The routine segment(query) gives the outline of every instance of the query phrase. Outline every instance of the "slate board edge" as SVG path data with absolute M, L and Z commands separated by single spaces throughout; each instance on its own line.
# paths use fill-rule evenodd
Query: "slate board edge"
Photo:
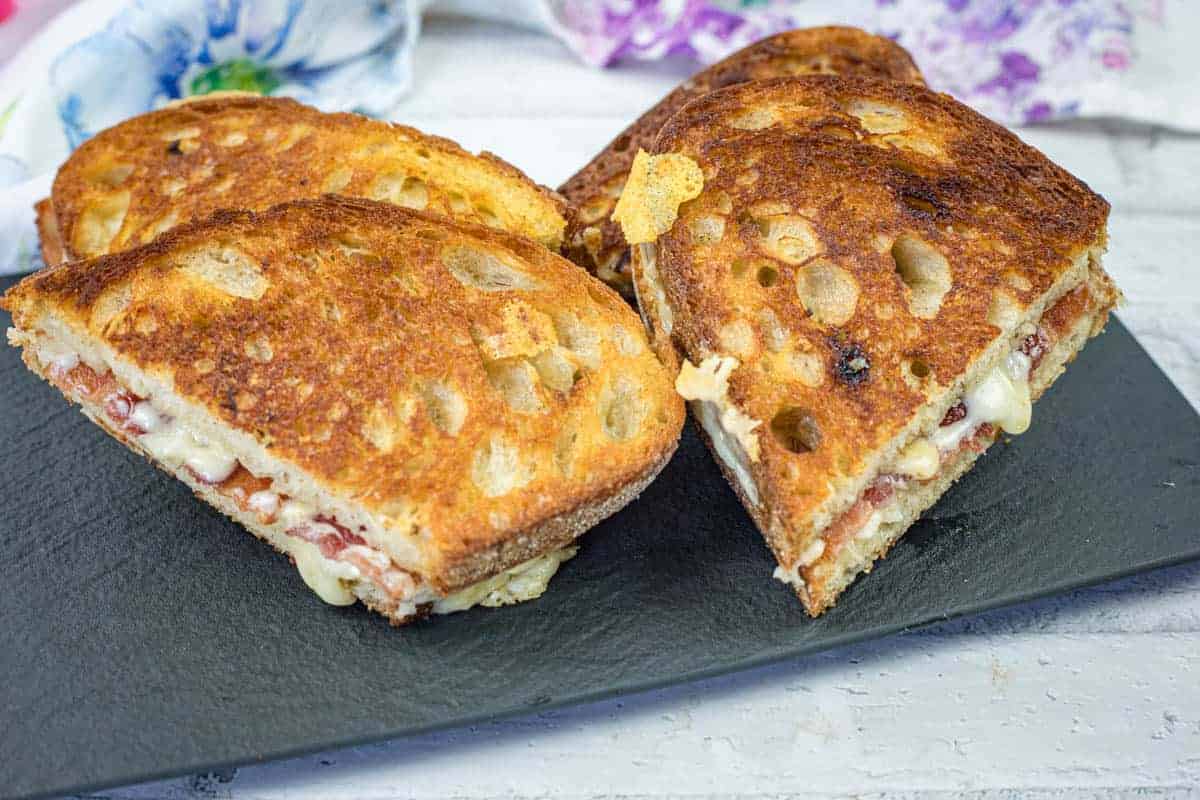
M 522 717 L 530 714 L 605 701 L 616 697 L 640 694 L 659 689 L 696 682 L 792 660 L 799 660 L 815 654 L 868 641 L 891 638 L 900 633 L 918 630 L 963 617 L 1014 606 L 1084 588 L 1105 584 L 1139 574 L 1200 560 L 1199 546 L 1195 551 L 1149 562 L 1143 562 L 1107 576 L 1083 581 L 1069 581 L 1024 593 L 1017 593 L 974 606 L 967 606 L 951 614 L 933 615 L 914 624 L 885 626 L 821 641 L 819 645 L 780 648 L 716 667 L 679 673 L 666 678 L 632 682 L 596 691 L 565 695 L 545 703 L 515 706 L 499 711 L 463 716 L 423 725 L 415 725 L 380 735 L 336 738 L 316 745 L 281 749 L 252 758 L 198 763 L 192 766 L 127 776 L 118 780 L 71 785 L 33 794 L 5 795 L 1 800 L 38 800 L 87 794 L 115 788 L 301 757 L 317 753 L 395 741 L 432 733 Z

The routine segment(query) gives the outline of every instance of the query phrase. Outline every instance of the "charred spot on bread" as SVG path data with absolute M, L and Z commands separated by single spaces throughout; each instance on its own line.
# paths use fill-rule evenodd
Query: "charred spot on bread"
M 834 376 L 847 386 L 856 387 L 870 379 L 870 361 L 867 353 L 860 345 L 845 340 L 839 337 L 831 337 L 828 342 L 834 354 L 833 369 Z

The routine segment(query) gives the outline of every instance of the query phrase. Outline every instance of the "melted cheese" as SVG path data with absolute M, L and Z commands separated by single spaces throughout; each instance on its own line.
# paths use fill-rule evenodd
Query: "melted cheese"
M 36 345 L 36 352 L 38 360 L 43 364 L 48 365 L 52 372 L 65 373 L 75 368 L 80 362 L 79 353 L 52 339 L 38 338 Z
M 58 340 L 47 336 L 40 336 L 31 339 L 28 345 L 35 353 L 38 360 L 50 370 L 52 374 L 62 374 L 74 369 L 78 364 L 83 363 L 96 372 L 102 374 L 108 371 L 108 367 L 104 360 L 92 352 L 81 352 Z M 15 328 L 8 328 L 9 341 L 16 346 L 20 332 Z
M 537 557 L 497 575 L 462 589 L 434 602 L 433 613 L 446 614 L 466 610 L 474 606 L 497 607 L 535 599 L 544 593 L 550 580 L 562 564 L 577 554 L 578 548 L 572 546 Z
M 962 441 L 984 423 L 992 424 L 1009 434 L 1020 434 L 1028 429 L 1031 419 L 1031 394 L 1028 380 L 1031 362 L 1024 354 L 1014 350 L 1003 364 L 992 369 L 985 377 L 966 392 L 963 398 L 967 413 L 964 418 L 950 425 L 939 427 L 930 437 L 940 451 L 949 452 L 958 448 Z
M 238 465 L 237 459 L 226 449 L 210 442 L 191 431 L 178 421 L 159 415 L 158 419 L 148 431 L 137 439 L 139 445 L 161 462 L 169 466 L 183 465 L 195 473 L 203 481 L 210 484 L 220 483 L 230 476 Z M 144 403 L 135 405 L 134 413 Z M 142 414 L 149 417 L 149 411 Z
M 409 600 L 401 603 L 401 615 L 416 613 L 418 604 L 433 602 L 433 614 L 448 614 L 466 610 L 475 606 L 496 607 L 537 599 L 546 591 L 550 580 L 561 565 L 577 553 L 578 548 L 573 546 L 544 554 L 442 598 L 436 598 L 427 584 L 410 583 L 407 587 Z M 333 605 L 349 605 L 356 600 L 352 586 L 363 578 L 361 574 L 352 564 L 323 557 L 319 548 L 309 542 L 289 536 L 288 549 L 304 582 L 324 601 Z M 382 554 L 360 546 L 355 546 L 365 558 L 387 558 Z
M 926 480 L 933 477 L 938 471 L 940 467 L 940 454 L 938 449 L 931 440 L 924 438 L 919 438 L 910 443 L 899 455 L 889 472 L 900 475 L 921 480 Z
M 1028 429 L 1031 418 L 1031 400 L 1029 382 L 1031 363 L 1030 358 L 1018 351 L 1013 351 L 1002 365 L 995 367 L 977 383 L 965 392 L 962 399 L 967 412 L 964 418 L 950 425 L 938 427 L 930 437 L 913 440 L 897 457 L 893 464 L 885 472 L 918 480 L 927 480 L 934 477 L 940 469 L 942 454 L 954 451 L 984 423 L 992 424 L 1011 434 L 1019 434 Z M 869 540 L 878 536 L 882 527 L 897 525 L 904 517 L 901 506 L 893 499 L 873 511 L 855 535 L 855 540 Z M 824 541 L 818 538 L 789 569 L 780 565 L 774 572 L 775 578 L 801 589 L 805 585 L 799 570 L 820 558 L 824 551 Z M 723 373 L 726 380 L 731 369 Z
M 698 420 L 710 438 L 719 458 L 734 474 L 743 493 L 752 504 L 758 505 L 759 496 L 748 465 L 759 460 L 760 446 L 756 429 L 762 424 L 735 406 L 728 398 L 728 379 L 739 363 L 737 359 L 727 356 L 709 356 L 697 367 L 688 360 L 684 361 L 676 381 L 676 391 L 691 403 Z
M 815 538 L 802 553 L 798 562 L 800 566 L 807 566 L 817 561 L 823 554 L 825 550 L 825 540 L 822 538 Z
M 147 433 L 152 433 L 162 428 L 163 416 L 148 401 L 139 401 L 133 407 L 129 415 L 128 422 Z
M 406 572 L 392 576 L 391 583 L 406 581 L 404 586 L 388 585 L 389 590 L 401 589 L 411 600 L 400 605 L 402 613 L 416 613 L 418 602 L 434 602 L 434 613 L 444 614 L 465 610 L 476 605 L 494 607 L 532 600 L 542 595 L 561 564 L 575 555 L 578 547 L 567 547 L 535 558 L 437 600 L 428 584 L 417 585 Z M 194 433 L 177 420 L 162 413 L 149 400 L 141 400 L 128 409 L 128 422 L 144 433 L 137 436 L 137 443 L 159 462 L 170 467 L 186 466 L 204 481 L 215 486 L 231 476 L 240 462 L 232 453 Z M 341 606 L 353 604 L 357 599 L 352 587 L 364 577 L 353 564 L 325 557 L 317 546 L 296 536 L 286 536 L 286 547 L 306 585 L 325 603 Z M 301 525 L 325 525 L 330 533 L 337 533 L 333 526 L 316 522 L 316 510 L 310 505 L 290 498 L 285 500 L 275 491 L 261 490 L 250 494 L 247 507 L 265 517 L 278 516 L 277 523 L 286 531 Z M 68 372 L 82 362 L 101 374 L 109 371 L 107 364 L 90 360 L 50 339 L 39 340 L 36 351 L 38 359 L 55 371 Z M 362 545 L 352 545 L 349 549 L 382 569 L 391 566 L 391 560 L 386 554 Z
M 884 471 L 920 480 L 929 480 L 939 471 L 941 455 L 953 452 L 984 423 L 995 425 L 1007 433 L 1015 435 L 1027 431 L 1031 421 L 1032 406 L 1029 378 L 1031 363 L 1029 357 L 1019 351 L 1012 351 L 1003 364 L 996 366 L 978 382 L 964 393 L 962 400 L 967 412 L 963 418 L 949 425 L 940 426 L 926 438 L 919 438 L 908 445 L 897 457 L 894 463 Z
M 883 525 L 895 525 L 904 517 L 900 505 L 893 500 L 878 508 L 872 513 L 863 526 L 855 535 L 855 539 L 866 540 L 875 537 Z
M 542 595 L 561 564 L 575 555 L 577 547 L 569 547 L 540 556 L 442 598 L 437 597 L 430 585 L 416 582 L 407 572 L 391 569 L 392 561 L 386 554 L 363 545 L 350 545 L 345 551 L 372 564 L 383 572 L 383 589 L 394 597 L 402 597 L 398 613 L 404 615 L 417 613 L 419 604 L 432 602 L 434 614 L 446 614 L 466 610 L 477 605 L 494 607 L 532 600 Z M 305 583 L 325 602 L 335 605 L 347 605 L 355 601 L 354 584 L 366 579 L 358 569 L 345 561 L 325 557 L 314 544 L 296 536 L 288 536 L 287 546 Z M 314 509 L 306 504 L 288 498 L 279 507 L 279 521 L 286 531 L 303 524 L 315 528 L 318 534 L 324 526 L 329 534 L 337 530 L 325 522 L 316 522 Z M 264 495 L 263 504 L 278 503 L 279 496 L 272 492 L 257 492 L 252 498 Z
M 278 513 L 280 506 L 280 497 L 277 493 L 267 490 L 261 490 L 252 493 L 247 499 L 248 508 L 263 517 L 271 518 Z
M 676 390 L 685 400 L 712 404 L 717 409 L 721 427 L 737 441 L 752 462 L 757 461 L 760 453 L 758 437 L 754 430 L 761 425 L 761 421 L 754 419 L 735 406 L 728 398 L 728 379 L 739 364 L 738 359 L 728 356 L 709 356 L 698 367 L 685 359 L 675 383 Z
M 652 243 L 635 245 L 638 256 L 638 267 L 644 280 L 650 286 L 651 296 L 647 299 L 652 303 L 659 322 L 665 333 L 669 335 L 673 328 L 673 312 L 667 301 L 665 291 L 660 278 L 657 267 L 657 246 Z M 639 292 L 639 281 L 634 281 L 635 294 Z M 638 299 L 639 303 L 643 301 L 639 294 Z
M 296 540 L 291 543 L 290 551 L 298 571 L 304 581 L 320 599 L 329 604 L 341 606 L 353 604 L 357 598 L 347 585 L 346 581 L 353 581 L 359 578 L 359 571 L 351 565 L 325 558 L 316 546 L 306 541 Z
M 715 404 L 708 402 L 697 402 L 692 406 L 697 419 L 708 435 L 719 458 L 730 469 L 748 500 L 756 506 L 759 502 L 759 496 L 749 466 L 745 452 L 732 437 L 728 435 L 722 425 Z
M 779 564 L 774 570 L 772 574 L 773 578 L 800 590 L 806 590 L 806 583 L 800 573 L 802 565 L 799 561 L 789 568 Z
M 311 506 L 296 500 L 289 498 L 282 503 L 279 512 L 280 521 L 286 531 L 311 521 L 315 515 L 315 511 Z
M 651 155 L 640 148 L 632 164 L 624 188 L 610 218 L 620 225 L 628 243 L 634 245 L 651 242 L 671 228 L 675 221 L 681 204 L 698 196 L 703 188 L 703 173 L 699 165 L 687 156 L 674 153 Z

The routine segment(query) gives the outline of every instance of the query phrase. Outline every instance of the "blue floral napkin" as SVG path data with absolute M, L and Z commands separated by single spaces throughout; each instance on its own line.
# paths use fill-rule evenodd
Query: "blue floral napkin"
M 382 117 L 392 110 L 411 85 L 411 53 L 418 32 L 421 3 L 348 0 L 150 0 L 116 4 L 108 0 L 90 0 L 71 7 L 41 32 L 0 74 L 0 231 L 0 275 L 39 266 L 30 204 L 48 193 L 53 172 L 70 151 L 100 130 L 178 98 L 220 90 L 244 90 L 291 96 L 327 110 L 353 110 Z

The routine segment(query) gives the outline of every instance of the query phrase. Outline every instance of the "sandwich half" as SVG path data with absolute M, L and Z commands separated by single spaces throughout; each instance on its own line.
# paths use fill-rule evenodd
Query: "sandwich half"
M 664 127 L 651 154 L 640 153 L 615 213 L 634 247 L 633 266 L 641 308 L 663 359 L 678 364 L 677 389 L 690 404 L 728 478 L 779 560 L 776 576 L 793 587 L 810 614 L 819 615 L 1002 435 L 1022 433 L 1031 423 L 1031 406 L 1104 323 L 1121 296 L 1101 266 L 1109 207 L 1102 197 L 1009 132 L 954 100 L 920 87 L 878 80 L 815 76 L 740 85 L 712 93 L 686 106 Z
M 325 113 L 289 99 L 235 93 L 189 100 L 134 117 L 100 133 L 81 145 L 58 170 L 50 196 L 36 205 L 37 220 L 45 263 L 95 257 L 143 244 L 172 227 L 226 208 L 261 210 L 286 200 L 314 198 L 330 193 L 373 199 L 481 224 L 526 236 L 557 252 L 566 226 L 563 200 L 489 152 L 473 155 L 452 142 L 411 128 L 347 113 Z
M 2 299 L 15 323 L 8 336 L 31 369 L 58 388 L 109 434 L 185 483 L 201 498 L 292 558 L 304 580 L 326 601 L 342 605 L 359 600 L 399 624 L 425 615 L 536 598 L 580 534 L 629 502 L 656 476 L 675 448 L 685 412 L 667 374 L 649 347 L 639 320 L 619 296 L 563 258 L 525 238 L 373 201 L 331 197 L 285 203 L 263 212 L 226 211 L 170 231 L 148 245 L 97 259 L 64 263 L 27 277 Z
M 891 40 L 851 27 L 817 27 L 783 32 L 760 40 L 697 73 L 675 89 L 613 139 L 599 154 L 558 189 L 573 205 L 563 253 L 632 300 L 633 291 L 629 265 L 629 249 L 620 228 L 610 217 L 637 151 L 651 148 L 660 129 L 674 113 L 691 101 L 711 91 L 749 81 L 808 74 L 835 74 L 867 76 L 923 85 L 922 77 L 907 51 Z

